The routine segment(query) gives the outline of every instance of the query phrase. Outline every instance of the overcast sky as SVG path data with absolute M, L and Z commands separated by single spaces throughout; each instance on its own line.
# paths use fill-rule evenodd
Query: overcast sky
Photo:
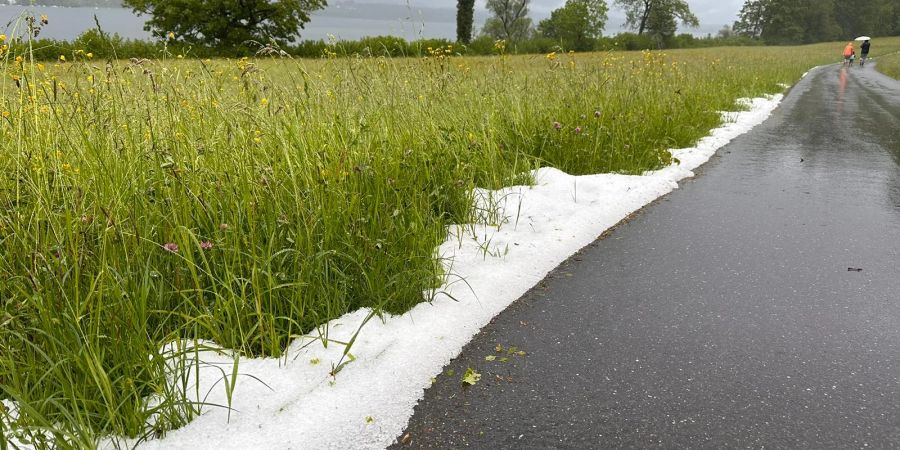
M 745 0 L 688 0 L 691 10 L 698 16 L 702 29 L 718 31 L 724 24 L 733 24 Z M 562 6 L 566 2 L 562 0 L 532 0 L 532 10 L 535 17 L 540 16 L 544 17 L 549 16 L 551 11 Z M 609 19 L 607 30 L 618 30 L 624 21 L 624 12 L 618 9 L 612 0 L 607 0 L 607 4 L 610 6 Z M 432 3 L 437 4 L 446 3 L 446 0 L 426 0 L 422 3 Z M 483 6 L 486 1 L 479 0 L 478 4 Z
M 688 0 L 688 3 L 695 14 L 700 18 L 702 23 L 705 19 L 710 22 L 721 23 L 732 23 L 745 0 Z M 536 13 L 540 12 L 544 15 L 549 15 L 549 12 L 563 5 L 565 0 L 532 0 L 532 10 Z M 447 1 L 435 0 L 421 0 L 421 4 L 435 4 L 448 3 Z M 607 1 L 612 10 L 615 8 L 614 1 Z M 483 6 L 485 1 L 479 0 L 478 4 Z M 453 3 L 455 7 L 455 2 L 448 2 Z
M 330 0 L 328 11 L 319 14 L 330 16 L 337 13 L 340 8 L 344 5 L 346 17 L 354 17 L 353 12 L 345 10 L 347 5 L 374 4 L 389 4 L 402 6 L 414 16 L 420 13 L 422 18 L 429 21 L 436 20 L 451 20 L 451 14 L 455 12 L 456 0 Z M 732 24 L 745 0 L 687 0 L 693 12 L 698 16 L 701 25 L 699 29 L 680 29 L 679 32 L 691 32 L 697 34 L 715 33 L 725 24 Z M 551 11 L 562 6 L 566 0 L 532 0 L 530 8 L 532 17 L 535 23 L 549 16 Z M 609 20 L 606 29 L 606 34 L 613 34 L 622 30 L 622 26 L 624 22 L 624 12 L 616 7 L 613 0 L 606 0 L 610 7 Z M 481 25 L 486 15 L 484 8 L 486 0 L 477 0 L 476 28 Z M 386 15 L 394 12 L 386 9 L 381 11 Z M 373 14 L 370 10 L 365 14 Z

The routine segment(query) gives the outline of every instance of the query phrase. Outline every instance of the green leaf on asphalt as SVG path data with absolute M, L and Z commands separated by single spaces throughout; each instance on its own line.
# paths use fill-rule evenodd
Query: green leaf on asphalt
M 471 368 L 467 368 L 467 370 L 462 380 L 463 384 L 473 385 L 477 383 L 481 378 L 481 374 L 477 372 Z
M 493 355 L 489 355 L 485 357 L 486 362 L 487 361 L 494 361 L 496 358 L 497 357 Z

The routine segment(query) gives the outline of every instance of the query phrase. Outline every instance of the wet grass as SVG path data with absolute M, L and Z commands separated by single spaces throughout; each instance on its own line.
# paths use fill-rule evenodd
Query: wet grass
M 788 48 L 728 48 L 684 51 L 462 58 L 443 48 L 422 59 L 353 58 L 310 60 L 277 59 L 96 61 L 85 48 L 52 65 L 33 61 L 29 54 L 3 54 L 0 105 L 0 394 L 0 425 L 40 445 L 91 447 L 101 436 L 155 437 L 190 420 L 200 410 L 174 382 L 172 370 L 189 355 L 162 351 L 165 344 L 203 339 L 247 356 L 280 356 L 290 339 L 345 313 L 364 307 L 383 313 L 402 313 L 423 300 L 446 276 L 435 254 L 449 224 L 477 221 L 480 213 L 471 210 L 473 188 L 529 183 L 528 170 L 547 164 L 575 174 L 607 172 L 638 173 L 672 163 L 667 148 L 688 147 L 720 123 L 719 111 L 737 109 L 736 99 L 781 91 L 812 66 L 833 61 L 836 44 Z M 878 40 L 881 49 L 900 48 L 900 40 Z
M 900 80 L 900 53 L 888 54 L 877 59 L 876 69 L 881 72 L 896 79 Z

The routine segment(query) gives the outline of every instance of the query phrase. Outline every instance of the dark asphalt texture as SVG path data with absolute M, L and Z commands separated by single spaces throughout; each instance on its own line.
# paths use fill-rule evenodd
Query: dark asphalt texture
M 813 71 L 793 88 L 768 121 L 720 150 L 696 177 L 569 259 L 488 325 L 445 370 L 418 405 L 398 448 L 573 448 L 900 448 L 900 83 L 876 73 L 872 67 L 846 69 L 831 65 Z M 459 381 L 469 366 L 483 375 L 476 385 L 464 388 Z M 507 354 L 512 345 L 526 355 Z

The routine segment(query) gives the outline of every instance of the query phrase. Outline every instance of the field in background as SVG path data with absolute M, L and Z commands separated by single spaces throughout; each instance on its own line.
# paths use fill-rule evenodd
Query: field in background
M 877 59 L 876 69 L 881 72 L 896 79 L 900 80 L 900 53 L 895 53 L 884 56 Z
M 426 58 L 394 59 L 375 57 L 292 59 L 98 61 L 89 48 L 79 49 L 51 64 L 34 61 L 26 54 L 4 54 L 0 113 L 0 349 L 0 399 L 18 401 L 19 415 L 12 428 L 27 436 L 89 447 L 102 435 L 157 436 L 190 420 L 201 406 L 186 402 L 176 377 L 190 354 L 162 351 L 164 344 L 201 338 L 249 356 L 279 356 L 291 338 L 345 313 L 365 306 L 384 313 L 401 313 L 427 298 L 446 276 L 435 252 L 449 224 L 496 220 L 491 211 L 472 210 L 472 188 L 529 183 L 528 169 L 548 165 L 575 174 L 614 172 L 637 174 L 673 163 L 667 149 L 689 146 L 720 123 L 719 111 L 737 109 L 735 99 L 781 91 L 814 65 L 839 61 L 841 43 L 796 47 L 505 56 L 500 44 L 494 57 L 458 58 L 451 47 L 432 48 Z M 900 49 L 900 38 L 878 40 L 873 57 Z M 0 418 L 9 410 L 0 403 Z

